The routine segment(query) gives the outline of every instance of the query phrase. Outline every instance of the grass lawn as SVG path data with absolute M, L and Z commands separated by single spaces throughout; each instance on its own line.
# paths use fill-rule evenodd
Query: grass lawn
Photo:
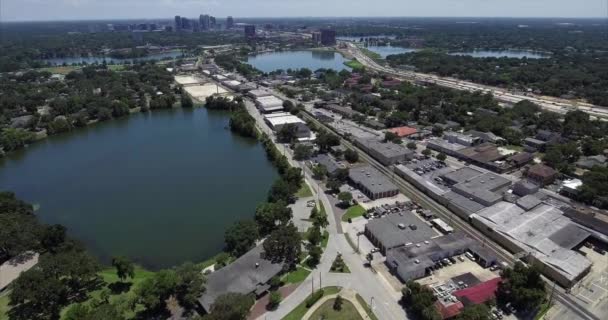
M 520 152 L 524 150 L 525 149 L 521 146 L 513 145 L 505 145 L 504 148 L 511 150 L 517 151 Z
M 330 299 L 324 303 L 317 309 L 313 313 L 310 318 L 311 319 L 339 320 L 346 320 L 363 319 L 358 312 L 354 306 L 350 301 L 344 299 L 341 310 L 337 311 L 333 307 L 335 299 Z
M 326 229 L 323 233 L 323 239 L 321 241 L 321 246 L 324 250 L 326 248 L 329 240 L 329 233 Z
M 303 183 L 301 187 L 296 194 L 296 197 L 301 198 L 312 197 L 313 195 L 312 191 L 311 191 L 309 186 L 305 183 Z
M 53 74 L 59 74 L 66 75 L 71 72 L 77 70 L 81 68 L 80 66 L 56 66 L 54 67 L 50 67 L 40 68 L 39 71 L 45 71 L 49 72 Z
M 356 294 L 356 298 L 359 303 L 365 310 L 369 318 L 373 320 L 378 320 L 378 319 L 373 312 L 367 303 L 363 298 L 363 297 L 358 294 Z
M 111 302 L 116 301 L 122 298 L 130 298 L 134 295 L 134 291 L 137 286 L 142 282 L 153 275 L 154 273 L 150 271 L 144 269 L 136 265 L 135 270 L 135 277 L 127 281 L 131 283 L 131 285 L 127 292 L 113 294 L 109 297 Z M 115 268 L 109 268 L 102 270 L 99 274 L 105 283 L 110 284 L 118 282 L 119 280 L 116 274 Z M 97 290 L 90 293 L 91 299 L 83 303 L 88 304 L 93 298 L 97 298 L 100 296 L 101 290 Z M 136 315 L 134 311 L 130 311 L 124 315 L 128 318 L 132 318 Z M 64 308 L 61 313 L 63 317 L 67 311 L 70 307 L 70 306 Z
M 363 216 L 366 212 L 366 211 L 363 207 L 359 205 L 354 205 L 356 206 L 351 206 L 345 213 L 342 217 L 341 219 L 343 222 L 347 222 L 349 218 L 352 219 Z
M 364 65 L 355 59 L 351 60 L 346 62 L 344 62 L 344 66 L 345 65 L 355 70 L 357 70 L 364 69 Z
M 302 318 L 308 310 L 306 306 L 306 300 L 305 300 L 295 308 L 281 320 L 298 320 L 302 319 Z M 333 286 L 331 287 L 325 287 L 323 288 L 324 292 L 324 295 L 330 295 L 338 293 L 341 289 L 342 288 L 338 287 Z M 310 297 L 310 295 L 306 298 Z
M 0 296 L 0 320 L 8 320 L 8 316 L 7 313 L 9 309 L 8 305 L 9 301 L 9 297 L 8 292 L 6 292 L 1 295 Z
M 367 56 L 375 60 L 381 60 L 382 58 L 382 56 L 381 55 L 366 48 L 360 48 L 363 53 Z
M 284 275 L 282 279 L 285 283 L 290 284 L 297 284 L 303 282 L 306 278 L 306 277 L 312 272 L 308 270 L 298 266 L 295 270 L 288 273 Z
M 551 308 L 551 304 L 547 303 L 543 303 L 540 307 L 537 314 L 535 315 L 534 320 L 539 320 L 543 318 L 550 309 Z

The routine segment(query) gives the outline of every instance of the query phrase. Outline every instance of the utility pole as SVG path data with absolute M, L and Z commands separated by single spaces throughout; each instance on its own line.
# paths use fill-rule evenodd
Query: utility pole
M 320 272 L 319 275 L 319 279 L 320 285 L 319 283 L 319 288 L 323 288 L 322 285 L 322 272 Z
M 311 294 L 314 294 L 314 276 L 311 282 Z

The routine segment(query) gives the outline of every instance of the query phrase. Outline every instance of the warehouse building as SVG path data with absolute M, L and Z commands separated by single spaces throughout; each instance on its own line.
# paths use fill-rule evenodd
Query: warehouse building
M 257 106 L 261 113 L 270 113 L 280 111 L 284 110 L 283 109 L 283 100 L 280 99 L 272 95 L 268 95 L 270 96 L 263 96 L 256 99 L 255 102 L 256 106 Z
M 500 202 L 471 216 L 473 224 L 493 239 L 513 252 L 525 252 L 529 254 L 524 258 L 530 263 L 538 263 L 543 273 L 566 288 L 570 287 L 588 273 L 592 263 L 584 256 L 574 249 L 591 236 L 593 232 L 573 222 L 560 210 L 550 205 L 542 203 L 533 206 L 532 210 L 526 211 L 521 205 L 505 202 Z
M 408 211 L 399 213 L 393 213 L 381 218 L 371 220 L 365 227 L 365 234 L 374 245 L 379 248 L 381 253 L 386 254 L 387 250 L 403 246 L 415 245 L 420 243 L 427 242 L 433 238 L 440 235 L 429 227 L 426 222 L 419 218 L 414 214 Z
M 453 233 L 448 235 L 432 239 L 424 242 L 418 245 L 403 246 L 387 251 L 386 256 L 386 264 L 392 272 L 398 276 L 403 282 L 424 277 L 429 274 L 431 267 L 443 259 L 462 254 L 469 250 L 477 259 L 481 266 L 487 267 L 498 262 L 497 258 L 489 251 L 476 241 L 467 237 L 461 233 Z
M 317 138 L 308 127 L 304 121 L 298 117 L 285 112 L 279 113 L 268 114 L 263 117 L 265 121 L 273 131 L 277 132 L 281 130 L 285 125 L 294 125 L 296 128 L 296 136 L 299 142 L 311 141 Z
M 386 197 L 391 197 L 397 195 L 399 192 L 398 188 L 383 174 L 374 168 L 368 165 L 360 167 L 352 168 L 349 172 L 349 178 L 351 182 L 369 198 L 373 200 Z
M 403 145 L 397 144 L 390 142 L 383 142 L 373 139 L 357 139 L 354 144 L 356 145 L 381 163 L 386 166 L 407 161 L 413 159 L 415 154 L 414 152 Z

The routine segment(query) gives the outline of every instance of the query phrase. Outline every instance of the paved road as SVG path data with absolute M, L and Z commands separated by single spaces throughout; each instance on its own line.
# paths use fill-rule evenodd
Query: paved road
M 338 286 L 357 291 L 369 304 L 373 304 L 374 313 L 381 319 L 407 319 L 405 312 L 398 303 L 401 294 L 395 291 L 383 277 L 364 266 L 365 256 L 356 253 L 348 243 L 342 231 L 338 229 L 339 220 L 334 214 L 332 205 L 320 185 L 312 177 L 310 171 L 305 169 L 304 173 L 306 181 L 312 188 L 314 193 L 323 204 L 328 215 L 329 225 L 327 229 L 330 235 L 328 245 L 323 254 L 319 265 L 294 292 L 283 301 L 277 310 L 268 312 L 257 319 L 281 319 L 307 298 L 313 288 L 332 286 Z M 272 130 L 264 123 L 263 118 L 259 113 L 252 102 L 246 99 L 245 103 L 248 111 L 255 118 L 259 128 L 273 138 Z M 329 272 L 330 267 L 338 252 L 342 254 L 344 260 L 352 272 L 347 274 L 333 273 Z M 301 167 L 300 163 L 294 161 L 291 157 L 290 150 L 283 145 L 276 144 L 279 151 L 287 156 L 291 164 L 296 167 Z
M 608 108 L 594 105 L 583 102 L 533 94 L 516 94 L 505 89 L 478 84 L 449 77 L 441 77 L 433 75 L 409 71 L 397 70 L 390 67 L 382 66 L 366 55 L 355 44 L 344 41 L 340 41 L 347 46 L 346 52 L 350 55 L 355 57 L 360 62 L 371 69 L 391 75 L 395 77 L 411 81 L 422 81 L 460 90 L 473 91 L 479 91 L 492 93 L 497 100 L 513 104 L 523 100 L 529 100 L 539 105 L 546 110 L 564 114 L 569 111 L 577 109 L 586 112 L 595 117 L 608 120 Z
M 361 160 L 367 162 L 385 174 L 399 187 L 401 192 L 424 207 L 431 210 L 446 221 L 456 229 L 459 230 L 488 247 L 498 257 L 511 265 L 517 261 L 512 254 L 502 248 L 501 246 L 489 239 L 467 222 L 461 219 L 450 211 L 394 173 L 391 169 L 386 167 L 346 140 L 341 138 L 343 144 L 348 147 L 358 152 Z M 601 319 L 577 302 L 560 287 L 555 287 L 555 291 L 554 300 L 560 303 L 569 309 L 577 315 L 584 319 L 597 320 Z M 304 113 L 304 117 L 314 122 L 319 126 L 324 128 L 337 134 L 333 129 L 318 121 L 314 117 L 308 113 Z M 549 292 L 553 287 L 552 282 L 545 278 Z

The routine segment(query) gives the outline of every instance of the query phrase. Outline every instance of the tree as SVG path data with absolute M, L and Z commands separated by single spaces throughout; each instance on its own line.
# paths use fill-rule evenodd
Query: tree
M 198 299 L 204 291 L 205 278 L 201 272 L 200 268 L 190 262 L 188 262 L 183 264 L 175 269 L 176 281 L 174 292 L 175 295 L 180 304 L 187 309 L 192 309 L 196 307 Z
M 210 314 L 204 317 L 205 320 L 245 320 L 249 314 L 251 308 L 255 302 L 253 298 L 247 295 L 238 293 L 227 293 L 216 298 L 210 309 Z
M 355 151 L 351 149 L 347 149 L 344 154 L 344 159 L 348 161 L 350 163 L 356 163 L 359 159 L 359 154 Z
M 294 124 L 285 124 L 280 128 L 276 134 L 277 138 L 278 143 L 291 143 L 297 140 L 297 138 L 298 126 Z
M 175 291 L 178 281 L 176 274 L 173 270 L 161 270 L 153 275 L 152 277 L 146 279 L 137 286 L 135 290 L 135 303 L 143 306 L 148 313 L 154 313 L 166 308 L 166 301 Z
M 523 312 L 528 312 L 537 308 L 546 299 L 546 289 L 545 284 L 541 277 L 540 272 L 536 266 L 528 267 L 517 261 L 513 268 L 506 268 L 500 273 L 503 280 L 499 283 L 496 295 L 497 302 L 499 306 L 504 306 L 510 303 L 516 310 Z
M 62 116 L 60 116 L 55 118 L 52 122 L 48 124 L 48 129 L 49 133 L 54 134 L 56 134 L 71 131 L 73 127 L 66 117 Z
M 116 118 L 118 118 L 129 114 L 129 108 L 127 104 L 121 101 L 114 101 L 111 106 L 112 112 L 112 116 Z
M 486 304 L 478 304 L 474 305 L 471 305 L 464 308 L 461 312 L 456 318 L 458 320 L 491 320 L 491 315 L 490 310 Z
M 290 183 L 290 181 L 286 180 L 284 176 L 275 181 L 269 190 L 268 199 L 269 202 L 277 202 L 281 201 L 287 203 L 293 203 L 295 200 L 295 193 L 299 190 L 300 186 L 299 184 Z
M 311 245 L 315 246 L 319 244 L 321 242 L 322 238 L 320 227 L 316 226 L 312 226 L 307 236 L 307 239 Z
M 307 159 L 311 157 L 313 150 L 312 146 L 307 145 L 303 144 L 297 144 L 294 149 L 294 159 L 298 161 L 306 160 Z
M 427 148 L 423 150 L 422 153 L 426 158 L 427 156 L 427 158 L 431 156 L 432 152 L 430 149 Z
M 128 278 L 134 278 L 135 274 L 134 268 L 134 264 L 127 258 L 122 256 L 112 258 L 112 266 L 116 268 L 116 272 L 119 279 L 123 282 Z
M 324 130 L 322 130 L 318 132 L 316 142 L 322 152 L 327 152 L 332 146 L 336 146 L 340 144 L 340 138 L 337 136 Z
M 323 251 L 321 247 L 317 245 L 315 245 L 309 247 L 309 253 L 308 251 L 309 257 L 307 261 L 306 261 L 309 267 L 314 268 L 319 264 L 321 256 Z
M 442 127 L 436 125 L 432 127 L 432 135 L 437 137 L 441 137 L 442 136 L 444 131 Z
M 549 146 L 542 160 L 548 165 L 552 167 L 562 173 L 567 174 L 571 173 L 574 170 L 573 165 L 579 158 L 581 154 L 576 143 L 572 142 L 568 143 Z
M 283 107 L 286 112 L 290 112 L 291 110 L 295 108 L 295 106 L 292 101 L 288 100 L 284 100 L 282 105 Z
M 269 300 L 267 307 L 270 310 L 276 310 L 282 300 L 282 299 L 281 295 L 279 291 L 273 291 L 270 293 Z
M 263 244 L 264 250 L 268 259 L 274 262 L 283 262 L 290 266 L 294 266 L 297 262 L 301 251 L 301 240 L 299 232 L 292 222 L 287 223 L 289 224 L 283 224 L 271 233 Z
M 313 172 L 313 178 L 317 180 L 323 180 L 327 174 L 327 170 L 325 166 L 320 164 L 316 165 L 315 165 L 312 170 Z
M 0 214 L 11 213 L 20 214 L 33 215 L 33 206 L 17 198 L 13 192 L 8 192 L 4 191 L 0 193 Z
M 226 250 L 230 252 L 238 258 L 255 246 L 255 242 L 259 237 L 258 226 L 255 221 L 249 220 L 241 220 L 230 226 L 225 232 L 225 236 Z
M 189 94 L 188 94 L 185 92 L 184 91 L 181 95 L 181 104 L 182 108 L 192 108 L 194 105 L 193 101 Z
M 329 224 L 327 217 L 327 214 L 323 211 L 319 211 L 315 216 L 313 219 L 312 224 L 313 222 L 313 226 L 321 228 L 326 228 Z
M 349 192 L 340 192 L 338 195 L 338 199 L 341 201 L 344 206 L 349 206 L 353 198 L 352 194 Z
M 337 311 L 340 311 L 342 309 L 343 301 L 343 297 L 342 299 L 341 295 L 337 295 L 336 299 L 334 300 L 333 309 Z
M 433 292 L 430 288 L 423 286 L 416 282 L 410 280 L 402 290 L 402 304 L 420 319 L 429 320 L 441 319 L 441 317 L 436 309 L 434 308 L 434 304 L 437 299 Z
M 346 265 L 340 253 L 338 253 L 330 268 L 331 271 L 338 272 L 344 272 L 346 268 Z
M 8 128 L 4 128 L 0 134 L 0 147 L 3 147 L 4 151 L 13 151 L 21 148 L 28 144 L 34 140 L 34 134 L 28 131 L 21 129 Z
M 436 158 L 440 161 L 444 162 L 447 158 L 446 154 L 442 152 L 438 154 L 437 154 Z
M 408 142 L 406 145 L 407 148 L 411 150 L 416 150 L 416 143 L 414 142 Z
M 582 178 L 583 184 L 578 194 L 578 199 L 586 203 L 598 205 L 603 208 L 608 206 L 605 201 L 599 201 L 608 195 L 608 168 L 599 166 L 595 166 L 590 170 L 584 173 Z
M 288 222 L 292 217 L 292 211 L 285 202 L 280 201 L 275 203 L 263 203 L 257 206 L 254 218 L 258 226 L 260 235 L 263 236 L 268 234 L 277 228 L 277 224 L 284 224 Z
M 390 131 L 387 131 L 385 134 L 384 142 L 391 142 L 399 144 L 403 143 L 402 142 L 401 138 L 396 134 Z
M 343 185 L 343 183 L 335 179 L 329 179 L 326 183 L 326 187 L 328 188 L 330 192 L 335 193 L 339 192 L 339 188 Z

